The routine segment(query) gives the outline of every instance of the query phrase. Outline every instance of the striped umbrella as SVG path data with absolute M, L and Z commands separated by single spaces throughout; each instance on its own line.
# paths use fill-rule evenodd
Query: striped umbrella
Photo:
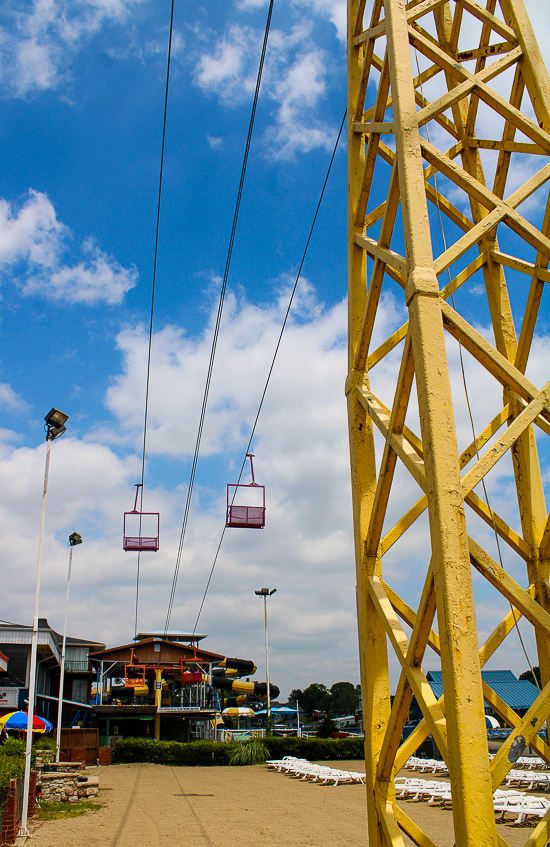
M 28 727 L 28 713 L 21 711 L 16 711 L 0 717 L 0 727 L 8 730 L 27 731 Z M 33 732 L 50 732 L 54 727 L 47 719 L 34 715 L 33 720 Z

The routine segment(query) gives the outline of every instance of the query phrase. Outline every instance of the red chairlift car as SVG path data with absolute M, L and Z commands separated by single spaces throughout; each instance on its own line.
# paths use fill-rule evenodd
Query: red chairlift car
M 156 512 L 141 512 L 137 509 L 137 505 L 139 490 L 141 483 L 137 483 L 135 501 L 133 510 L 124 513 L 123 541 L 123 548 L 125 551 L 138 552 L 157 552 L 159 548 L 160 513 Z M 127 535 L 127 519 L 131 516 L 139 516 L 139 535 Z M 142 535 L 141 531 L 143 528 L 143 518 L 151 519 L 146 522 L 149 527 L 156 531 L 156 535 Z M 129 523 L 135 523 L 135 519 L 131 519 Z
M 180 667 L 181 681 L 182 685 L 188 685 L 201 683 L 203 680 L 203 673 L 202 660 L 200 659 L 191 660 L 185 659 L 180 659 Z M 196 666 L 196 670 L 192 670 L 188 667 L 191 663 Z
M 252 482 L 248 484 L 239 483 L 227 485 L 227 502 L 226 527 L 237 528 L 255 528 L 262 529 L 265 525 L 265 486 L 260 485 L 255 482 L 252 458 L 254 454 L 246 454 L 250 461 Z M 251 489 L 260 495 L 254 498 L 262 505 L 249 505 L 251 497 Z M 241 499 L 241 495 L 245 501 L 245 504 L 235 502 L 237 498 Z M 246 489 L 246 497 L 242 493 L 238 489 Z

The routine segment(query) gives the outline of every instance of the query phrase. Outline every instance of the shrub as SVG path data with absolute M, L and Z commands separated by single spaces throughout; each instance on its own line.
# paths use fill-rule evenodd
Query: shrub
M 9 738 L 0 746 L 0 757 L 15 757 L 24 758 L 26 750 L 26 743 L 24 739 Z
M 57 748 L 56 742 L 54 738 L 51 738 L 44 735 L 40 735 L 33 742 L 33 748 L 36 750 L 43 750 L 56 752 Z
M 300 738 L 296 737 L 285 738 L 273 737 L 263 739 L 269 751 L 269 757 L 278 759 L 288 755 L 304 758 L 313 761 L 344 759 L 364 759 L 364 739 L 360 737 L 350 737 L 343 739 Z
M 221 764 L 227 764 L 228 750 L 229 745 L 207 741 L 198 741 L 190 743 L 184 743 L 173 741 L 156 741 L 148 739 L 128 738 L 115 743 L 113 750 L 113 763 L 149 762 L 172 765 L 203 766 Z
M 319 738 L 328 738 L 337 732 L 337 726 L 333 720 L 327 715 L 323 720 L 319 726 L 315 735 Z
M 198 766 L 228 765 L 237 743 L 240 748 L 251 742 L 237 742 L 233 743 L 204 741 L 186 743 L 135 738 L 129 738 L 116 742 L 113 751 L 113 763 L 144 763 L 149 762 L 169 765 Z M 350 737 L 343 739 L 300 738 L 296 737 L 285 738 L 269 736 L 263 738 L 260 742 L 265 749 L 265 757 L 280 759 L 287 755 L 305 758 L 314 761 L 345 759 L 364 759 L 364 739 L 360 737 Z
M 15 779 L 23 776 L 25 764 L 24 763 L 24 759 L 14 755 L 10 755 L 6 756 L 0 756 L 0 792 L 1 792 L 8 787 L 11 779 Z
M 268 756 L 268 749 L 264 742 L 260 739 L 252 739 L 239 742 L 231 745 L 232 749 L 227 760 L 230 765 L 250 765 L 265 762 Z

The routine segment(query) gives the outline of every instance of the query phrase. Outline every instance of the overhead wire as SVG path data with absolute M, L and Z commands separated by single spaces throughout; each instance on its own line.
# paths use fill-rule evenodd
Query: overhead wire
M 469 395 L 463 358 L 462 345 L 458 340 L 460 369 L 473 439 L 473 443 L 478 462 L 480 457 L 473 415 Z M 513 618 L 515 627 L 521 647 L 535 684 L 540 692 L 541 688 L 537 679 L 523 639 L 515 609 L 510 601 L 508 601 Z M 491 518 L 499 563 L 504 571 L 504 566 L 500 543 L 493 511 L 491 507 L 484 477 L 482 477 L 481 482 L 485 499 Z M 446 253 L 447 243 L 443 223 L 438 191 L 436 173 L 433 173 L 436 205 L 444 249 Z M 453 308 L 456 312 L 450 269 L 447 267 L 450 295 Z M 415 47 L 415 56 L 417 69 L 420 80 L 420 89 L 422 98 L 424 102 L 423 89 L 417 51 Z M 429 127 L 426 123 L 427 139 L 430 143 Z
M 153 323 L 157 265 L 159 234 L 163 173 L 169 88 L 174 12 L 175 0 L 172 0 L 168 45 L 167 68 L 166 77 L 163 124 L 160 164 L 156 226 L 151 299 L 148 350 L 144 419 L 141 478 L 140 516 L 139 521 L 139 533 L 141 537 L 145 467 L 148 414 L 151 362 Z M 136 579 L 135 631 L 137 636 L 138 622 L 139 591 L 140 569 L 140 552 L 138 552 Z
M 345 110 L 342 120 L 315 211 L 294 283 L 269 370 L 251 432 L 238 478 L 237 485 L 240 483 L 247 456 L 250 450 L 264 402 L 282 339 L 290 313 L 292 305 L 315 226 L 340 139 L 346 116 Z M 220 538 L 193 630 L 193 635 L 195 634 L 217 562 L 225 534 L 226 527 L 224 525 Z
M 164 631 L 168 631 L 178 579 L 196 472 L 214 364 L 227 284 L 236 232 L 252 137 L 270 29 L 274 0 L 270 0 L 263 41 L 250 120 L 233 219 L 223 278 L 221 288 L 212 344 L 199 423 L 194 452 L 178 548 Z

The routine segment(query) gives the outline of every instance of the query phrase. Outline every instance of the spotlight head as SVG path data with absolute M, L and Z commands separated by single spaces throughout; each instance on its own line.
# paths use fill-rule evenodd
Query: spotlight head
M 82 538 L 80 534 L 76 532 L 73 532 L 69 537 L 69 545 L 72 547 L 82 543 Z
M 69 416 L 54 407 L 53 407 L 44 419 L 47 425 L 53 427 L 59 427 L 64 425 L 69 418 Z
M 62 435 L 66 430 L 65 424 L 69 417 L 69 416 L 54 407 L 53 407 L 45 417 L 45 419 L 47 430 L 47 440 L 53 440 Z

